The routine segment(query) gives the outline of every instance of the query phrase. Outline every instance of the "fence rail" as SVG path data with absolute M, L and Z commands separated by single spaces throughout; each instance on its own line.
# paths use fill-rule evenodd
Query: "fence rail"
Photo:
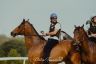
M 0 57 L 0 61 L 11 60 L 23 60 L 23 64 L 25 64 L 26 60 L 28 60 L 28 57 L 2 57 L 1 59 Z M 63 62 L 59 63 L 57 64 L 66 64 Z
M 0 57 L 0 61 L 9 60 L 23 60 L 23 64 L 25 64 L 26 60 L 28 60 L 28 57 L 2 57 L 1 59 Z

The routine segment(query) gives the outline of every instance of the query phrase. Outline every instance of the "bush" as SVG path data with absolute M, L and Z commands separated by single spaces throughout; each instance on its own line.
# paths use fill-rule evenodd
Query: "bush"
M 27 54 L 26 49 L 24 42 L 20 40 L 14 39 L 15 40 L 10 40 L 4 43 L 0 46 L 2 50 L 6 52 L 5 56 L 8 56 L 9 51 L 12 49 L 16 49 L 17 51 L 20 55 L 20 56 L 24 56 L 24 58 Z

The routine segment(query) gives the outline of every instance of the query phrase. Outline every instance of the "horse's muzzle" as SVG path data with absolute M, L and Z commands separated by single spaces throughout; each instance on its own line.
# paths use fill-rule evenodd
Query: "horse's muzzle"
M 11 32 L 11 36 L 15 37 L 17 35 L 15 34 L 17 33 Z

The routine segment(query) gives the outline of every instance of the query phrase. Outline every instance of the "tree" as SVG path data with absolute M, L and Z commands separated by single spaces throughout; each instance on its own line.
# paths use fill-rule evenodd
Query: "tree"
M 8 52 L 8 57 L 20 57 L 20 55 L 17 51 L 16 49 L 11 49 L 9 53 Z
M 5 57 L 5 54 L 4 49 L 3 51 L 0 47 L 0 58 Z M 5 61 L 0 61 L 0 64 L 7 64 L 7 62 Z
M 0 47 L 0 57 L 4 57 L 5 55 L 4 49 L 3 51 Z
M 8 38 L 8 37 L 4 35 L 0 35 L 0 45 L 9 40 L 11 38 Z
M 25 57 L 27 54 L 25 45 L 23 41 L 18 39 L 14 39 L 10 40 L 2 44 L 1 47 L 6 53 L 5 57 L 6 56 L 8 56 L 9 51 L 12 49 L 16 49 L 17 51 L 20 55 Z
M 9 53 L 8 52 L 8 57 L 20 57 L 20 55 L 17 51 L 16 49 L 11 49 Z M 22 64 L 22 61 L 18 60 L 14 60 L 14 62 L 12 59 L 11 61 L 7 61 L 8 64 Z

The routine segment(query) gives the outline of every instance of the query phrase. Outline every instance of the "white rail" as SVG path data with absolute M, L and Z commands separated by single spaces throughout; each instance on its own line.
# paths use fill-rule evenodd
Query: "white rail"
M 23 64 L 25 64 L 26 60 L 28 60 L 28 57 L 2 57 L 1 59 L 0 57 L 0 61 L 9 60 L 23 60 Z
M 28 60 L 28 57 L 2 57 L 1 59 L 0 57 L 0 61 L 11 60 L 23 60 L 23 64 L 25 64 L 26 60 Z M 63 62 L 59 63 L 57 64 L 66 64 Z

